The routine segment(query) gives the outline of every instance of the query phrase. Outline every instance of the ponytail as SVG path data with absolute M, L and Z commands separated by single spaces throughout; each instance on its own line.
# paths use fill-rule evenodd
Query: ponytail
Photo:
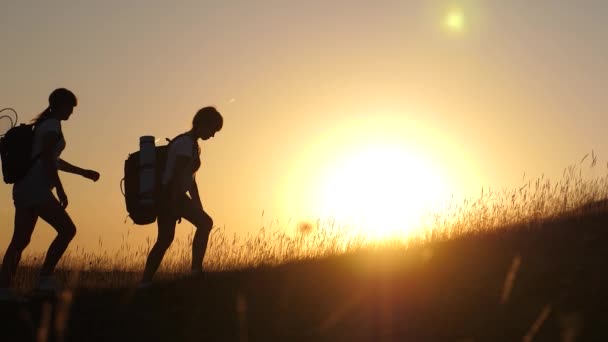
M 38 124 L 49 117 L 50 117 L 51 113 L 51 109 L 50 106 L 48 107 L 34 119 L 32 121 L 33 124 L 36 125 Z

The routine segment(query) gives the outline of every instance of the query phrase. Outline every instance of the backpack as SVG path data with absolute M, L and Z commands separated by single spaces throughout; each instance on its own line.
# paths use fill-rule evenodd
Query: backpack
M 158 215 L 158 201 L 162 185 L 162 180 L 167 160 L 169 148 L 172 142 L 184 134 L 176 136 L 173 140 L 167 139 L 168 144 L 159 146 L 155 146 L 155 151 L 156 161 L 154 166 L 155 172 L 155 194 L 153 194 L 154 203 L 143 203 L 139 190 L 140 172 L 140 151 L 133 152 L 129 155 L 124 164 L 124 177 L 121 182 L 121 190 L 125 198 L 125 202 L 128 215 L 132 220 L 134 224 L 141 225 L 147 225 L 155 222 Z
M 8 116 L 0 116 L 0 118 L 8 118 L 11 122 L 11 127 L 4 135 L 0 137 L 0 157 L 2 164 L 3 179 L 6 184 L 14 184 L 25 176 L 33 163 L 31 156 L 34 134 L 34 124 L 24 124 L 16 125 L 18 118 L 17 114 L 12 108 L 5 108 L 0 111 L 11 110 L 15 115 L 15 122 Z

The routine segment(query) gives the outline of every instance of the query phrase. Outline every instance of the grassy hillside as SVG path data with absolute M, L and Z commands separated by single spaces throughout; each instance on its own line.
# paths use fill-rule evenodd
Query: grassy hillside
M 320 259 L 230 272 L 213 272 L 198 278 L 186 278 L 162 282 L 149 289 L 136 291 L 131 288 L 103 289 L 76 289 L 50 306 L 41 298 L 19 308 L 2 307 L 3 332 L 34 333 L 46 325 L 50 336 L 64 330 L 65 341 L 119 341 L 162 340 L 189 341 L 218 340 L 239 341 L 296 340 L 333 341 L 501 341 L 527 340 L 569 341 L 608 340 L 608 309 L 608 274 L 608 211 L 601 209 L 544 220 L 533 225 L 512 226 L 483 233 L 469 234 L 447 241 L 426 244 L 418 247 L 364 251 Z M 56 322 L 49 321 L 49 311 L 55 312 Z
M 212 235 L 205 265 L 209 272 L 203 277 L 185 277 L 184 267 L 189 261 L 189 241 L 178 241 L 160 270 L 158 283 L 144 290 L 135 289 L 148 248 L 133 248 L 127 238 L 117 253 L 105 251 L 100 255 L 77 249 L 62 258 L 58 274 L 69 287 L 55 298 L 32 295 L 26 304 L 0 304 L 0 340 L 71 341 L 392 341 L 499 341 L 530 340 L 569 341 L 608 340 L 608 293 L 608 276 L 604 273 L 608 265 L 608 188 L 608 176 L 584 180 L 580 166 L 565 168 L 563 180 L 555 182 L 548 179 L 524 180 L 523 185 L 510 191 L 482 190 L 480 198 L 447 208 L 437 215 L 428 217 L 427 225 L 401 238 L 379 242 L 367 241 L 356 235 L 349 235 L 332 224 L 305 223 L 295 232 L 260 230 L 257 236 L 231 238 L 221 229 Z M 17 290 L 28 294 L 36 277 L 40 256 L 27 256 L 17 275 Z

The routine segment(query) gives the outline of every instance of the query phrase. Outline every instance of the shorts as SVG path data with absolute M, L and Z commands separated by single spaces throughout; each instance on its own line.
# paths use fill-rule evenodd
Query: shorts
M 50 189 L 46 188 L 16 188 L 14 185 L 13 190 L 13 199 L 15 207 L 24 208 L 36 207 L 40 205 L 49 201 L 57 201 L 55 196 Z
M 56 200 L 55 196 L 53 195 L 52 190 L 54 187 L 48 179 L 40 164 L 35 164 L 23 178 L 13 185 L 13 200 L 16 207 L 31 207 L 36 206 L 49 200 Z
M 169 194 L 164 193 L 159 197 L 158 210 L 158 217 L 162 217 L 164 218 L 168 217 L 172 217 L 176 220 L 181 219 L 183 214 L 182 210 L 184 202 L 190 200 L 190 199 L 185 193 L 177 197 L 176 203 L 171 203 L 169 200 Z

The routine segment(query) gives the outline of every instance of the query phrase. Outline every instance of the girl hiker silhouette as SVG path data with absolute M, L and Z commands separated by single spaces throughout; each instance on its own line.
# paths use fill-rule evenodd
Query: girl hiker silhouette
M 48 248 L 40 273 L 37 285 L 38 290 L 55 290 L 58 285 L 56 280 L 53 276 L 54 269 L 76 233 L 76 228 L 66 210 L 68 199 L 57 171 L 62 171 L 82 176 L 96 182 L 100 176 L 98 172 L 77 167 L 61 159 L 60 155 L 67 145 L 62 132 L 61 122 L 70 118 L 77 103 L 77 98 L 72 92 L 64 88 L 55 89 L 50 95 L 48 107 L 34 120 L 34 134 L 31 153 L 32 165 L 23 178 L 16 182 L 13 187 L 13 197 L 15 208 L 14 232 L 9 245 L 4 255 L 0 277 L 0 298 L 9 298 L 13 295 L 10 288 L 13 279 L 23 251 L 28 245 L 38 218 L 41 218 L 48 223 L 57 231 L 57 235 Z M 57 197 L 51 192 L 55 188 Z
M 175 232 L 176 222 L 182 218 L 192 223 L 197 228 L 192 243 L 192 272 L 201 274 L 203 270 L 203 261 L 213 223 L 211 217 L 204 211 L 201 201 L 195 175 L 201 165 L 198 139 L 207 140 L 213 137 L 223 127 L 223 119 L 220 113 L 213 107 L 206 107 L 199 110 L 193 118 L 191 130 L 176 137 L 170 144 L 165 169 L 163 173 L 161 195 L 159 201 L 159 210 L 157 219 L 158 231 L 158 237 L 148 256 L 140 287 L 146 287 L 150 285 L 153 277 L 159 266 L 166 251 L 173 241 Z

